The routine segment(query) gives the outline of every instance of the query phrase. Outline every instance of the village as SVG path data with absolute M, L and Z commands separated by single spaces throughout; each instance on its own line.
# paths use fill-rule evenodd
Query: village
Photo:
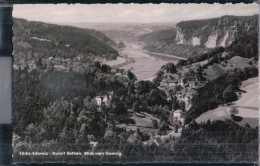
M 181 108 L 169 110 L 170 114 L 169 120 L 170 118 L 169 130 L 166 135 L 158 135 L 152 124 L 154 120 L 158 124 L 160 120 L 147 113 L 143 112 L 137 113 L 130 109 L 128 111 L 136 124 L 130 125 L 122 124 L 118 124 L 118 126 L 134 132 L 127 140 L 128 142 L 133 143 L 138 141 L 138 134 L 139 130 L 151 133 L 149 140 L 141 142 L 144 144 L 153 144 L 160 146 L 164 142 L 172 138 L 176 138 L 180 137 L 182 131 L 185 126 L 184 124 L 185 118 L 185 112 L 190 109 L 192 96 L 195 94 L 197 89 L 202 85 L 202 81 L 199 81 L 195 76 L 194 79 L 184 80 L 185 79 L 179 75 L 185 75 L 184 72 L 177 73 L 177 72 L 173 74 L 163 69 L 164 74 L 158 88 L 166 93 L 168 102 L 171 103 L 174 97 L 176 96 L 178 102 L 182 104 Z M 111 106 L 111 100 L 113 97 L 113 92 L 110 92 L 105 95 L 101 96 L 96 96 L 95 99 L 100 111 L 101 111 L 102 105 L 109 107 Z M 116 74 L 127 77 L 125 71 L 121 69 L 112 69 Z M 137 83 L 137 81 L 134 82 Z

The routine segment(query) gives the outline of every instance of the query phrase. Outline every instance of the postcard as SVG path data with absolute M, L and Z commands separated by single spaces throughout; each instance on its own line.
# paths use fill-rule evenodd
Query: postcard
M 257 3 L 245 4 L 202 4 L 153 4 L 148 4 L 26 4 L 13 6 L 13 62 L 12 66 L 13 106 L 13 163 L 24 163 L 128 163 L 217 162 L 258 162 L 259 91 L 258 62 L 258 29 L 259 11 Z

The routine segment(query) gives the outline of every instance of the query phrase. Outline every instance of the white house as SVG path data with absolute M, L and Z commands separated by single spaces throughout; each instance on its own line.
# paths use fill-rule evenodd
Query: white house
M 89 144 L 94 148 L 97 146 L 98 142 L 90 141 L 90 143 Z
M 184 119 L 183 115 L 183 111 L 181 110 L 177 110 L 173 112 L 173 119 L 176 119 L 176 117 L 179 122 L 180 120 L 183 126 L 184 124 L 185 117 Z
M 98 106 L 101 106 L 102 101 L 102 97 L 100 96 L 98 96 L 95 98 Z
M 70 48 L 70 45 L 68 44 L 66 44 L 65 47 Z
M 99 105 L 100 107 L 103 102 L 106 106 L 109 106 L 111 102 L 111 99 L 113 92 L 110 92 L 108 95 L 100 96 L 95 97 L 95 99 L 97 103 L 98 107 Z
M 186 106 L 187 107 L 190 103 L 190 96 L 186 96 L 184 99 Z
M 179 109 L 180 110 L 177 110 L 173 112 L 173 117 L 175 118 L 179 118 L 177 119 L 183 118 L 183 111 Z
M 107 107 L 108 106 L 109 106 L 111 102 L 110 101 L 111 96 L 106 96 L 104 98 L 103 96 L 103 101 Z

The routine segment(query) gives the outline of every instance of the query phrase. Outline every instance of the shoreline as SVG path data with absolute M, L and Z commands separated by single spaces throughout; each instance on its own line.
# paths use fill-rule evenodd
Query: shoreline
M 125 59 L 126 59 L 126 61 L 120 64 L 114 65 L 110 67 L 113 68 L 120 68 L 126 65 L 133 63 L 135 63 L 135 59 L 127 56 L 125 57 L 120 56 Z

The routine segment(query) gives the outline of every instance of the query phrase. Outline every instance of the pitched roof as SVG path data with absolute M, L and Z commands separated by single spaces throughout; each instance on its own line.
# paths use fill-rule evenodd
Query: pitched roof
M 173 112 L 175 113 L 179 113 L 183 112 L 183 111 L 179 109 L 175 111 Z
M 177 83 L 179 81 L 175 80 L 171 79 L 172 80 L 168 80 L 165 82 L 170 83 Z

